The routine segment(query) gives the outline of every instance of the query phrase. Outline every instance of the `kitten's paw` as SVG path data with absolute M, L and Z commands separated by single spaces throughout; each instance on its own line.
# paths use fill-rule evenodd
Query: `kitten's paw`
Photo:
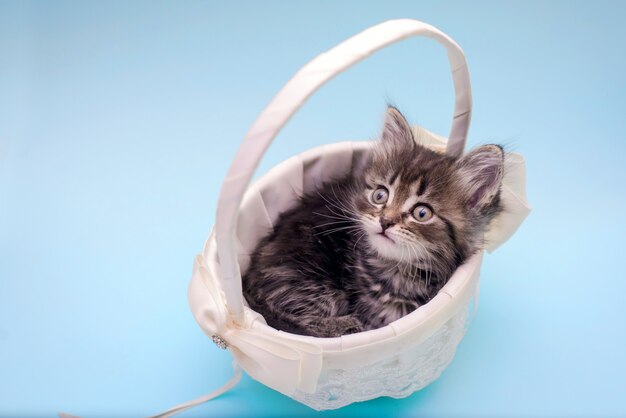
M 337 328 L 339 332 L 338 336 L 356 333 L 364 330 L 363 324 L 356 317 L 350 316 L 345 316 L 336 318 L 337 324 Z
M 356 318 L 349 315 L 339 317 L 319 318 L 315 323 L 311 323 L 308 331 L 310 335 L 317 337 L 338 337 L 349 334 L 360 332 L 364 330 L 363 324 Z

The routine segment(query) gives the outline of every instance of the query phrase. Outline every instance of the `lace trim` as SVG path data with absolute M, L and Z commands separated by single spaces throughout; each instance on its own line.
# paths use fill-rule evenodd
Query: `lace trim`
M 298 391 L 293 395 L 294 399 L 316 410 L 336 409 L 354 402 L 364 401 L 383 396 L 398 398 L 404 398 L 423 388 L 438 378 L 453 359 L 457 347 L 465 333 L 469 318 L 469 303 L 430 337 L 420 344 L 388 359 L 350 369 L 334 369 L 324 372 L 320 377 L 315 394 L 308 394 Z

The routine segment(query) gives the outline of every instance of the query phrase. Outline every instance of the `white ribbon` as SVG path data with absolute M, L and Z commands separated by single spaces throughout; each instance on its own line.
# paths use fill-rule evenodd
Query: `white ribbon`
M 168 418 L 189 409 L 213 399 L 232 389 L 240 380 L 242 376 L 241 369 L 234 360 L 233 365 L 234 375 L 226 384 L 212 392 L 190 401 L 185 402 L 171 408 L 159 414 L 148 417 L 149 418 Z M 81 418 L 78 416 L 63 412 L 58 413 L 59 418 Z
M 530 212 L 531 208 L 526 200 L 525 187 L 526 178 L 524 158 L 520 154 L 514 153 L 510 153 L 506 155 L 504 167 L 504 177 L 502 182 L 500 198 L 503 210 L 498 216 L 493 219 L 485 234 L 485 249 L 490 253 L 510 238 L 519 227 L 523 221 Z
M 240 368 L 234 360 L 233 362 L 234 375 L 228 382 L 218 389 L 208 394 L 187 402 L 178 405 L 156 415 L 147 418 L 167 418 L 199 405 L 215 398 L 230 390 L 240 381 L 242 374 Z
M 218 278 L 210 273 L 203 256 L 197 255 L 194 263 L 193 276 L 189 291 L 189 298 L 202 297 L 201 304 L 191 303 L 191 307 L 196 306 L 194 314 L 206 333 L 211 336 L 216 335 L 225 341 L 235 360 L 251 377 L 284 394 L 290 396 L 297 390 L 307 393 L 314 393 L 322 365 L 322 349 L 316 345 L 294 340 L 273 338 L 250 329 L 253 322 L 260 316 L 246 307 L 243 325 L 238 324 L 230 317 L 222 292 L 216 284 Z M 196 289 L 200 282 L 205 289 Z

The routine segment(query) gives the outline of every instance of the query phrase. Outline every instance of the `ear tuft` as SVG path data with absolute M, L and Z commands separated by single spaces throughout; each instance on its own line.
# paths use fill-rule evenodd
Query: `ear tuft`
M 389 106 L 386 113 L 384 124 L 381 136 L 381 141 L 385 144 L 392 146 L 404 146 L 409 145 L 413 146 L 415 143 L 411 129 L 405 118 L 399 110 L 393 106 Z
M 493 203 L 499 192 L 503 176 L 504 166 L 504 152 L 501 146 L 495 145 L 485 145 L 471 151 L 460 159 L 457 163 L 460 174 L 468 194 L 468 205 L 473 208 L 477 207 L 481 209 L 488 206 Z

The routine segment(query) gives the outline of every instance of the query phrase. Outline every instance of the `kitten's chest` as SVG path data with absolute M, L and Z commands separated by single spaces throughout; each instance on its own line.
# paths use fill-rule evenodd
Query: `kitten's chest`
M 358 266 L 359 300 L 357 310 L 363 322 L 374 328 L 386 325 L 412 312 L 420 306 L 423 302 L 428 300 L 428 287 L 426 281 L 418 275 L 416 270 L 402 270 L 392 266 L 379 265 L 362 258 Z
M 417 301 L 425 289 L 422 289 L 425 283 L 419 275 L 417 270 L 398 269 L 396 266 L 391 267 L 385 266 L 378 266 L 367 263 L 366 267 L 362 269 L 369 276 L 370 290 L 376 290 L 383 302 L 398 300 L 404 300 Z
M 418 302 L 392 293 L 380 293 L 378 294 L 362 294 L 358 304 L 357 311 L 362 322 L 373 329 L 386 325 L 412 312 L 419 307 Z

